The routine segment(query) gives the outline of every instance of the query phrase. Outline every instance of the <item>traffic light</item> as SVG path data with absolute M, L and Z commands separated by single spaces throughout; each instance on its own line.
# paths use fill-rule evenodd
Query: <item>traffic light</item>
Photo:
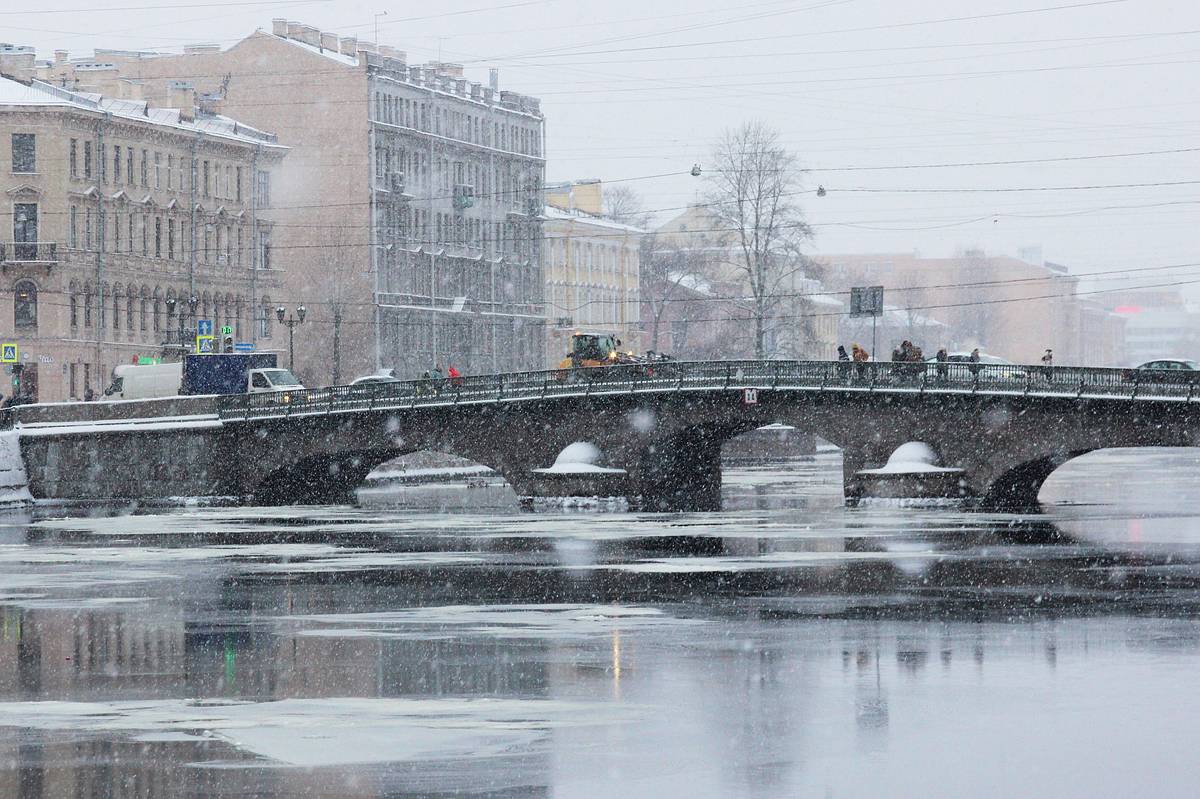
M 231 335 L 227 335 L 223 337 L 223 345 L 222 352 L 228 354 L 234 352 L 234 337 Z
M 21 376 L 25 365 L 21 363 L 16 363 L 12 365 L 12 388 L 14 395 L 20 393 L 21 383 Z

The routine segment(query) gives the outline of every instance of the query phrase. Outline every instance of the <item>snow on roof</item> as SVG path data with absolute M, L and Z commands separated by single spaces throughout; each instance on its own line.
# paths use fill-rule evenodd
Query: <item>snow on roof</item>
M 35 80 L 28 84 L 5 77 L 0 77 L 0 106 L 35 106 L 71 108 L 109 114 L 116 117 L 144 122 L 185 131 L 198 132 L 215 137 L 283 149 L 276 141 L 274 136 L 221 115 L 198 112 L 194 121 L 182 120 L 179 109 L 150 107 L 147 102 L 104 97 L 94 93 L 74 92 Z
M 640 234 L 645 233 L 644 229 L 618 222 L 614 220 L 581 212 L 571 212 L 549 205 L 544 207 L 543 216 L 548 220 L 557 220 L 572 221 L 605 228 Z
M 274 39 L 302 48 L 314 54 L 330 59 L 347 66 L 358 66 L 358 57 L 346 55 L 328 48 L 321 48 L 296 39 L 280 36 L 274 34 L 263 32 L 263 35 L 269 36 Z

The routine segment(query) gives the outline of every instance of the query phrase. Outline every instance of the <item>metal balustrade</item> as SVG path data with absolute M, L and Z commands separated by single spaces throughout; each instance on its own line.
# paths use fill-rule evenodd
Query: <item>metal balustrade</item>
M 748 360 L 742 361 L 672 362 L 445 378 L 310 389 L 274 394 L 235 395 L 220 399 L 218 413 L 223 422 L 435 406 L 536 400 L 552 397 L 747 389 L 857 392 L 1021 395 L 1191 402 L 1198 393 L 1200 372 L 1106 368 L 977 364 L 960 362 L 926 363 Z
M 59 260 L 56 242 L 0 242 L 0 263 L 19 262 L 57 263 Z

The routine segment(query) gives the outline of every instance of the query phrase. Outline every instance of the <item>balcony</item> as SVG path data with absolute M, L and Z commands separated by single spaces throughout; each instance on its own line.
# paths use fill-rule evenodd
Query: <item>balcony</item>
M 59 260 L 57 242 L 0 242 L 0 264 L 25 263 L 57 264 Z

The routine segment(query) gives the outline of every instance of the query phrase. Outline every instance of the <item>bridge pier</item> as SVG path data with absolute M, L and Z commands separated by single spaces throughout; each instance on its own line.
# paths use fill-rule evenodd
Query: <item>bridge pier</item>
M 640 509 L 655 512 L 697 512 L 718 511 L 722 508 L 721 487 L 721 451 L 722 437 L 705 435 L 702 430 L 693 435 L 677 436 L 643 449 L 633 488 L 640 496 Z

